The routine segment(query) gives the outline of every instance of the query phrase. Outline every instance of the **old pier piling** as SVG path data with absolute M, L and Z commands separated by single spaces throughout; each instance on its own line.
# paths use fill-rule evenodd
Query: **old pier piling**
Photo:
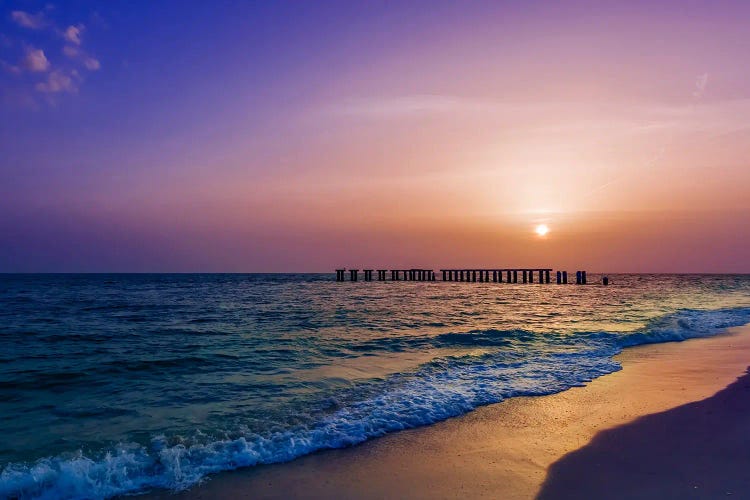
M 493 268 L 487 269 L 457 268 L 455 269 L 440 269 L 441 277 L 443 282 L 459 282 L 500 283 L 515 284 L 519 283 L 519 272 L 521 275 L 521 283 L 528 283 L 551 284 L 552 268 Z M 436 274 L 434 270 L 422 268 L 412 268 L 408 269 L 362 269 L 364 281 L 373 281 L 373 273 L 377 270 L 377 281 L 388 281 L 390 275 L 390 281 L 436 281 Z M 337 282 L 346 281 L 346 272 L 349 271 L 349 281 L 359 281 L 359 269 L 344 269 L 335 269 Z M 557 270 L 554 283 L 561 284 L 568 284 L 568 272 Z M 578 270 L 576 274 L 576 285 L 587 285 L 586 270 Z M 610 281 L 605 277 L 602 282 L 606 285 Z

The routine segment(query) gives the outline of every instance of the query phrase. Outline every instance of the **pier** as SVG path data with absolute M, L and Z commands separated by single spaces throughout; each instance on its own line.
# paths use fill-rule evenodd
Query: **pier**
M 442 277 L 442 281 L 466 281 L 475 282 L 518 283 L 520 273 L 522 283 L 534 283 L 534 275 L 538 275 L 538 283 L 550 283 L 551 268 L 496 268 L 488 269 L 441 269 Z
M 441 280 L 445 282 L 465 282 L 492 283 L 525 284 L 550 284 L 553 268 L 452 268 L 450 269 L 440 269 Z M 423 268 L 412 268 L 410 269 L 362 269 L 363 281 L 374 281 L 374 272 L 377 272 L 377 281 L 437 281 L 435 270 Z M 350 269 L 342 268 L 336 270 L 336 281 L 341 282 L 346 281 L 346 276 L 348 271 L 350 282 L 359 281 L 359 269 Z M 586 270 L 575 271 L 575 285 L 587 285 Z M 555 276 L 555 284 L 568 284 L 568 272 L 557 270 Z

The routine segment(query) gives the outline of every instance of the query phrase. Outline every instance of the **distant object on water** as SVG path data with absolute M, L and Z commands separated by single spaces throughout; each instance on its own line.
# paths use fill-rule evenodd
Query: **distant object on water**
M 519 283 L 519 272 L 521 276 L 520 283 L 535 283 L 534 275 L 538 274 L 538 284 L 550 284 L 552 268 L 519 268 L 465 269 L 441 269 L 442 281 L 471 282 Z M 430 269 L 414 268 L 410 269 L 363 269 L 364 281 L 373 281 L 373 272 L 377 270 L 377 281 L 388 281 L 388 273 L 390 273 L 390 281 L 437 281 L 435 272 Z M 568 284 L 568 271 L 556 271 L 556 284 Z M 576 271 L 576 285 L 587 285 L 586 271 Z M 346 268 L 336 269 L 336 281 L 341 282 L 346 281 Z M 348 269 L 351 282 L 359 281 L 359 269 Z M 604 276 L 604 285 L 608 284 L 608 278 Z

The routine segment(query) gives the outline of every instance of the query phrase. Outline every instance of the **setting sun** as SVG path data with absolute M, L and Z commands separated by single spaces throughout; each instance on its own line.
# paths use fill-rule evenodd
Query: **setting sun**
M 549 231 L 549 230 L 548 226 L 544 224 L 541 224 L 536 226 L 535 231 L 538 236 L 545 236 Z

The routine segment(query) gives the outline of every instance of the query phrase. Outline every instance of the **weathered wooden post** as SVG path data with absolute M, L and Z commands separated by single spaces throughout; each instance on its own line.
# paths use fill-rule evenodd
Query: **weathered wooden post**
M 587 284 L 586 271 L 584 270 L 585 271 L 581 271 L 581 280 L 583 285 L 585 285 Z
M 476 271 L 472 271 L 472 282 L 476 282 L 477 280 L 477 273 Z
M 557 284 L 561 284 L 562 282 L 562 275 L 561 271 L 557 271 L 556 274 L 556 282 Z
M 522 283 L 527 283 L 527 274 L 526 270 L 522 270 Z
M 602 281 L 603 285 L 606 286 L 609 284 L 609 280 L 608 276 L 603 276 Z
M 519 271 L 515 270 L 513 272 L 513 283 L 516 284 L 518 283 L 518 272 Z
M 350 270 L 350 280 L 353 281 L 357 281 L 358 279 L 358 270 L 354 269 Z
M 563 271 L 562 273 L 562 277 L 563 281 L 562 282 L 563 284 L 567 284 L 568 282 L 568 276 L 567 271 Z
M 581 275 L 581 271 L 576 271 L 576 285 L 580 285 L 582 282 Z
M 549 284 L 550 282 L 550 270 L 546 270 L 545 273 L 545 280 L 546 284 Z
M 534 281 L 534 275 L 533 271 L 529 270 L 528 275 L 529 279 L 529 283 L 533 283 Z

